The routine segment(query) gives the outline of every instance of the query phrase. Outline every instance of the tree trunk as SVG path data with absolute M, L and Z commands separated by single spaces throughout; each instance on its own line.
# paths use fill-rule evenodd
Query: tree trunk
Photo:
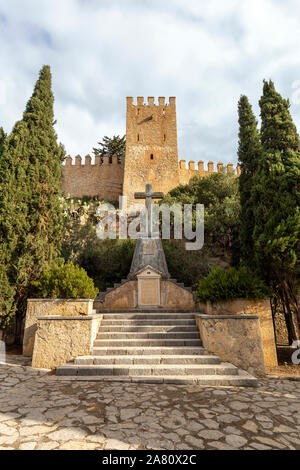
M 294 294 L 293 289 L 289 281 L 283 281 L 280 287 L 280 296 L 284 310 L 288 326 L 289 337 L 290 346 L 294 340 L 300 340 L 299 310 L 296 298 Z
M 270 298 L 270 303 L 272 315 L 273 325 L 275 339 L 275 343 L 277 346 L 277 340 L 276 321 L 276 316 L 278 309 L 278 300 L 276 296 L 274 296 Z

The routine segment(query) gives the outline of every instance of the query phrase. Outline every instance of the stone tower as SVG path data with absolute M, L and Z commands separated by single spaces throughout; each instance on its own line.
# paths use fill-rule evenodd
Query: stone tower
M 134 192 L 139 191 L 144 191 L 145 185 L 148 183 L 152 184 L 154 191 L 158 191 L 166 193 L 179 184 L 178 154 L 177 139 L 176 106 L 176 102 L 175 97 L 170 97 L 168 105 L 165 102 L 165 98 L 161 96 L 158 100 L 158 105 L 155 104 L 153 96 L 148 98 L 148 103 L 145 105 L 143 97 L 138 97 L 136 106 L 132 97 L 127 97 L 126 149 L 123 188 L 123 195 L 128 197 L 128 203 L 131 204 L 134 200 Z

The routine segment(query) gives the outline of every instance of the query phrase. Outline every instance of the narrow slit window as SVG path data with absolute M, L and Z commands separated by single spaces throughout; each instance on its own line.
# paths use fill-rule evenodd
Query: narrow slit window
M 150 156 L 151 161 L 152 160 L 154 160 L 154 155 L 152 153 Z
M 138 133 L 137 138 L 138 143 L 140 140 L 140 135 Z

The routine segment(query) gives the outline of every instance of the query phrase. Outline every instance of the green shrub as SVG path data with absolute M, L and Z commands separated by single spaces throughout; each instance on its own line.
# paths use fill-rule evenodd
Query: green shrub
M 204 280 L 200 280 L 196 294 L 199 301 L 204 303 L 208 301 L 213 302 L 224 300 L 232 300 L 240 298 L 253 299 L 261 299 L 266 298 L 270 294 L 269 289 L 262 280 L 256 277 L 253 273 L 249 272 L 246 268 L 242 267 L 238 269 L 232 267 L 227 272 L 218 267 L 214 267 L 209 274 Z
M 202 177 L 192 177 L 187 185 L 180 185 L 170 191 L 160 203 L 161 204 L 165 203 L 171 206 L 175 203 L 196 205 L 197 204 L 203 204 L 205 212 L 205 242 L 204 249 L 210 251 L 213 256 L 230 257 L 232 263 L 235 267 L 239 262 L 239 230 L 240 218 L 239 181 L 237 177 L 230 174 L 214 173 L 208 176 Z
M 135 241 L 130 239 L 125 240 L 111 239 L 100 240 L 96 238 L 93 243 L 87 245 L 79 251 L 77 258 L 78 264 L 86 270 L 88 274 L 94 281 L 96 286 L 102 291 L 109 287 L 113 287 L 114 283 L 117 283 L 128 276 L 133 256 L 135 245 Z
M 187 251 L 185 248 L 185 242 L 181 240 L 164 240 L 163 245 L 167 263 L 169 272 L 172 278 L 176 278 L 179 282 L 183 282 L 187 286 L 188 286 L 197 288 L 198 280 L 207 276 L 209 270 L 209 266 L 202 252 L 196 251 Z
M 135 246 L 135 240 L 130 240 L 108 239 L 102 240 L 97 237 L 95 228 L 91 222 L 87 222 L 85 225 L 81 225 L 76 221 L 70 224 L 62 248 L 61 255 L 66 262 L 71 261 L 85 269 L 89 277 L 93 279 L 96 287 L 102 291 L 125 278 L 129 273 Z
M 49 268 L 44 271 L 39 281 L 33 282 L 34 292 L 34 297 L 41 298 L 71 298 L 75 299 L 82 298 L 95 298 L 99 291 L 94 285 L 93 279 L 89 278 L 85 270 L 77 265 L 75 265 L 71 262 L 64 264 L 53 263 Z

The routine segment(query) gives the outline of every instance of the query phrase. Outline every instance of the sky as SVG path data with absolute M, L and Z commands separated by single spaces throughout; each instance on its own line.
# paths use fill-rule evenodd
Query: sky
M 126 122 L 126 96 L 166 96 L 176 96 L 179 152 L 179 159 L 237 163 L 238 129 L 237 103 L 241 94 L 247 95 L 259 120 L 258 102 L 262 92 L 263 79 L 272 79 L 278 91 L 291 101 L 291 113 L 300 131 L 300 0 L 54 0 L 0 0 L 0 124 L 8 134 L 17 120 L 21 119 L 27 101 L 30 97 L 40 69 L 45 63 L 51 66 L 55 104 L 56 131 L 70 156 L 92 154 L 92 150 L 105 135 L 125 134 Z

